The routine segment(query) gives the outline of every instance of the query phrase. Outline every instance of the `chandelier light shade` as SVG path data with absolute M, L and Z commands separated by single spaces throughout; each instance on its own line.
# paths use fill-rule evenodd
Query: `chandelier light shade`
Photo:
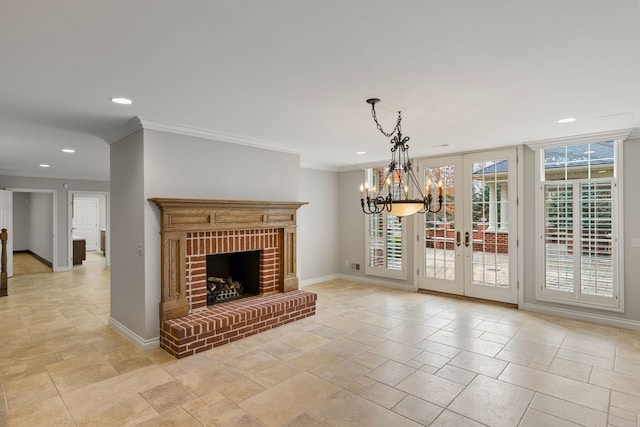
M 371 105 L 372 116 L 379 131 L 384 135 L 391 138 L 391 162 L 385 169 L 386 175 L 382 181 L 370 184 L 366 182 L 360 185 L 360 200 L 362 209 L 365 214 L 378 214 L 386 211 L 388 214 L 402 218 L 417 213 L 438 212 L 442 209 L 443 201 L 443 189 L 441 179 L 438 183 L 437 207 L 432 207 L 433 199 L 431 192 L 431 180 L 426 183 L 424 192 L 412 169 L 412 165 L 408 152 L 409 147 L 408 142 L 410 138 L 401 134 L 401 114 L 399 110 L 396 125 L 390 133 L 385 132 L 378 122 L 375 110 L 375 105 L 381 99 L 372 98 L 365 101 Z M 415 198 L 409 198 L 409 188 L 411 184 L 419 195 Z

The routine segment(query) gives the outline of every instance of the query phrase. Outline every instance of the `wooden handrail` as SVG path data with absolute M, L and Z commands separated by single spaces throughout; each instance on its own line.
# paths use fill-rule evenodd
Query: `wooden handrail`
M 6 228 L 3 228 L 0 233 L 1 247 L 2 245 L 1 254 L 1 261 L 0 284 L 0 297 L 8 295 L 7 255 L 7 249 L 8 233 Z

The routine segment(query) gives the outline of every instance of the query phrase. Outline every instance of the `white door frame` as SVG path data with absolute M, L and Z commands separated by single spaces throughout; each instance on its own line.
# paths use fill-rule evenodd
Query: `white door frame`
M 106 231 L 105 236 L 105 266 L 110 266 L 110 214 L 109 216 L 110 208 L 110 192 L 85 190 L 68 190 L 68 203 L 67 234 L 69 238 L 68 245 L 68 251 L 69 257 L 68 261 L 69 269 L 73 268 L 73 241 L 72 236 L 73 220 L 72 216 L 73 212 L 73 201 L 76 196 L 81 197 L 84 195 L 92 194 L 103 195 L 105 196 L 105 227 Z
M 8 188 L 6 189 L 13 192 L 22 193 L 52 193 L 52 228 L 53 232 L 52 239 L 52 259 L 52 268 L 53 272 L 62 271 L 66 271 L 66 268 L 58 268 L 57 228 L 57 190 L 53 189 L 45 189 L 23 188 Z
M 515 151 L 515 167 L 511 168 L 515 184 L 515 196 L 510 199 L 510 209 L 515 209 L 516 217 L 515 231 L 512 236 L 515 244 L 510 245 L 516 258 L 512 264 L 514 271 L 512 277 L 514 282 L 516 303 L 520 305 L 524 302 L 524 291 L 520 284 L 523 280 L 523 261 L 522 246 L 518 244 L 523 238 L 523 209 L 519 199 L 523 193 L 523 169 L 521 160 L 523 155 L 523 146 L 518 146 L 470 153 L 463 153 L 455 155 L 434 157 L 420 160 L 420 169 L 424 164 L 428 167 L 455 163 L 457 157 L 469 159 L 474 158 L 476 154 L 480 156 L 484 154 L 490 155 L 497 154 L 503 150 L 507 151 L 511 149 Z M 420 281 L 424 266 L 424 260 L 421 255 L 422 251 L 418 248 L 415 252 L 414 262 L 417 267 L 414 286 L 416 290 L 421 288 Z M 424 216 L 416 215 L 414 222 L 417 244 L 424 245 L 424 235 L 421 239 L 421 234 L 424 234 Z M 466 160 L 461 162 L 464 166 L 457 181 L 461 183 L 468 177 L 467 164 Z M 465 212 L 464 223 L 456 221 L 456 226 L 470 229 L 467 223 L 468 212 Z M 456 197 L 464 198 L 466 204 L 466 196 L 463 189 L 456 188 Z M 465 277 L 464 284 L 465 290 L 459 294 L 463 295 L 467 293 L 466 287 L 470 281 Z M 460 251 L 456 249 L 456 267 L 460 259 Z M 465 275 L 470 274 L 470 269 L 465 267 Z M 466 258 L 469 254 L 468 250 L 463 252 Z M 458 288 L 456 292 L 461 292 Z

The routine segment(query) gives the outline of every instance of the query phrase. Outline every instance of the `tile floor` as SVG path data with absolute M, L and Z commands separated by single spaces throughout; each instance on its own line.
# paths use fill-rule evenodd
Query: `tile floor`
M 89 256 L 85 264 L 65 273 L 43 273 L 10 279 L 9 297 L 0 299 L 0 426 L 8 426 L 358 426 L 638 426 L 640 417 L 640 332 L 534 314 L 497 306 L 335 280 L 305 288 L 318 293 L 318 312 L 316 316 L 178 361 L 160 350 L 142 352 L 107 325 L 109 314 L 109 270 L 102 267 L 102 258 Z

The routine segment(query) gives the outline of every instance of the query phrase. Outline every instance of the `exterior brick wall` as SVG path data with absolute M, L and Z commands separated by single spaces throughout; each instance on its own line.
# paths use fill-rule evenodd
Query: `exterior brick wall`
M 317 296 L 313 293 L 297 290 L 266 296 L 255 296 L 227 302 L 211 306 L 181 318 L 164 321 L 161 326 L 160 337 L 160 347 L 177 358 L 182 358 L 262 332 L 315 314 Z

